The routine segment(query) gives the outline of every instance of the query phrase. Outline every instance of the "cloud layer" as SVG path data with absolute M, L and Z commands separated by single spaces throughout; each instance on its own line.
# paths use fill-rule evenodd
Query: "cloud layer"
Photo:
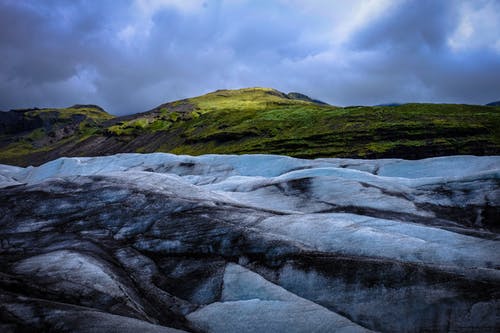
M 299 91 L 336 105 L 373 104 L 392 102 L 449 102 L 482 104 L 500 99 L 500 2 L 493 0 L 436 1 L 432 0 L 355 0 L 351 1 L 249 0 L 144 0 L 128 1 L 0 0 L 0 109 L 40 106 L 66 106 L 77 103 L 92 103 L 100 105 L 113 114 L 125 114 L 143 111 L 166 101 L 198 95 L 217 89 L 256 86 L 272 87 L 285 91 Z

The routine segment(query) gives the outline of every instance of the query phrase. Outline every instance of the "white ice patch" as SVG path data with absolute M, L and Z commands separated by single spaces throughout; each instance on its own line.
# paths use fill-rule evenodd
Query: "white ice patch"
M 370 331 L 331 311 L 317 304 L 302 298 L 266 280 L 259 275 L 236 264 L 227 264 L 224 276 L 224 281 L 221 302 L 212 303 L 188 315 L 187 318 L 196 326 L 208 332 L 239 332 L 243 333 L 250 332 L 370 332 Z
M 26 173 L 28 169 L 9 165 L 0 164 L 0 188 L 17 185 L 23 184 L 18 180 L 24 178 Z
M 128 306 L 139 311 L 139 307 L 126 292 L 126 288 L 118 280 L 118 278 L 97 260 L 92 257 L 68 250 L 60 250 L 39 255 L 25 259 L 16 263 L 13 270 L 18 274 L 29 276 L 34 279 L 42 279 L 48 284 L 47 288 L 72 294 L 77 289 L 81 295 L 92 296 L 96 291 L 114 298 L 122 298 Z
M 4 175 L 0 174 L 0 188 L 17 185 L 23 184 L 14 179 Z
M 397 160 L 393 162 L 382 165 L 378 171 L 378 175 L 390 177 L 415 178 L 442 177 L 464 177 L 471 174 L 500 169 L 500 156 L 448 156 L 446 157 L 440 157 L 417 160 Z
M 60 158 L 37 167 L 21 168 L 0 165 L 0 175 L 15 179 L 21 182 L 35 183 L 50 178 L 77 175 L 88 175 L 126 171 L 149 171 L 178 174 L 182 176 L 215 176 L 221 180 L 231 176 L 240 176 L 274 178 L 299 170 L 318 169 L 328 168 L 331 176 L 334 171 L 339 177 L 360 180 L 365 179 L 378 180 L 372 174 L 376 174 L 384 177 L 405 179 L 447 177 L 464 177 L 490 171 L 500 170 L 500 156 L 452 156 L 426 159 L 414 161 L 391 159 L 381 160 L 327 159 L 307 160 L 275 155 L 204 155 L 195 157 L 191 156 L 162 153 L 142 154 L 129 153 L 109 156 L 93 157 Z M 321 175 L 324 171 L 317 171 L 308 171 L 310 175 Z
M 500 244 L 495 241 L 486 240 L 459 234 L 440 229 L 414 224 L 350 214 L 310 214 L 290 216 L 276 216 L 268 218 L 253 226 L 267 233 L 271 233 L 279 237 L 285 237 L 321 251 L 349 255 L 386 258 L 408 262 L 468 267 L 500 267 L 500 261 Z

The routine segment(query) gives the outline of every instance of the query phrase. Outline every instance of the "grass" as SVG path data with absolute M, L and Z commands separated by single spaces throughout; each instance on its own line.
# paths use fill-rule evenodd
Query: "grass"
M 158 118 L 139 118 L 128 121 L 122 122 L 115 125 L 111 126 L 106 129 L 109 134 L 117 136 L 138 136 L 142 134 L 160 131 L 166 131 L 179 119 L 179 115 L 174 112 L 169 114 L 165 114 Z
M 344 108 L 316 104 L 305 101 L 290 99 L 274 89 L 262 88 L 249 88 L 237 90 L 223 90 L 197 97 L 172 103 L 170 107 L 186 104 L 192 105 L 194 111 L 182 115 L 165 107 L 156 118 L 139 118 L 108 128 L 114 135 L 138 137 L 146 133 L 175 131 L 181 133 L 182 140 L 174 145 L 168 140 L 156 150 L 183 154 L 228 153 L 273 153 L 304 157 L 374 157 L 399 155 L 403 150 L 429 151 L 429 154 L 446 153 L 473 153 L 481 150 L 481 145 L 485 152 L 498 150 L 500 143 L 498 131 L 500 124 L 499 109 L 490 107 L 446 104 L 407 104 L 396 107 L 387 106 Z
M 397 107 L 379 107 L 335 108 L 316 105 L 297 105 L 293 104 L 261 110 L 253 109 L 230 110 L 224 109 L 203 114 L 200 118 L 187 124 L 184 130 L 185 143 L 169 150 L 176 153 L 192 154 L 215 153 L 275 153 L 306 157 L 334 156 L 357 157 L 379 156 L 406 149 L 425 148 L 436 149 L 445 148 L 446 153 L 453 150 L 457 153 L 473 153 L 474 142 L 483 146 L 486 151 L 497 151 L 500 146 L 498 131 L 500 127 L 500 112 L 489 107 L 460 105 L 426 104 L 408 104 Z
M 186 100 L 190 103 L 194 104 L 201 113 L 224 110 L 228 110 L 239 111 L 237 110 L 253 111 L 266 110 L 275 106 L 298 105 L 311 105 L 312 103 L 300 100 L 291 99 L 287 99 L 284 94 L 274 89 L 266 88 L 244 88 L 246 89 L 232 90 L 221 90 L 197 97 Z
M 37 109 L 26 112 L 24 116 L 30 117 L 34 117 L 39 116 L 43 117 L 57 112 L 57 115 L 60 120 L 67 120 L 76 115 L 82 115 L 97 122 L 108 120 L 114 118 L 114 116 L 107 113 L 103 110 L 97 107 L 90 106 L 88 107 L 79 107 L 57 108 L 51 108 Z
M 500 107 L 447 104 L 406 104 L 398 106 L 354 107 L 344 108 L 318 104 L 290 98 L 276 90 L 265 88 L 246 88 L 248 89 L 218 91 L 201 96 L 165 104 L 151 112 L 140 114 L 133 118 L 117 118 L 113 125 L 103 126 L 102 122 L 112 117 L 94 108 L 75 108 L 34 110 L 30 115 L 35 116 L 45 112 L 47 117 L 55 110 L 59 112 L 60 122 L 65 123 L 78 113 L 90 117 L 80 122 L 78 129 L 70 139 L 83 145 L 91 137 L 113 137 L 114 151 L 128 151 L 145 152 L 160 151 L 196 155 L 210 153 L 232 154 L 251 153 L 270 153 L 309 158 L 324 157 L 352 157 L 369 158 L 392 157 L 415 158 L 455 154 L 500 154 Z M 27 157 L 29 152 L 41 149 L 57 149 L 57 145 L 37 148 L 36 142 L 42 140 L 47 133 L 41 128 L 24 136 L 6 149 L 0 148 L 1 153 Z M 98 154 L 102 148 L 108 153 L 110 147 L 92 147 L 91 154 Z
M 0 163 L 17 163 L 17 161 L 26 162 L 28 156 L 39 153 L 47 152 L 56 149 L 64 144 L 74 142 L 74 143 L 81 142 L 93 135 L 100 133 L 99 124 L 114 117 L 98 107 L 94 106 L 75 106 L 67 108 L 49 108 L 28 110 L 23 113 L 24 120 L 28 123 L 35 121 L 41 122 L 41 127 L 39 127 L 13 134 L 0 136 Z

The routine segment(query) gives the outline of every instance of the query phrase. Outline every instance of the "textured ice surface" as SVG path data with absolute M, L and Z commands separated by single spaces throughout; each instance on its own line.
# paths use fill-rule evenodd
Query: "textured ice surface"
M 420 160 L 399 160 L 395 159 L 381 160 L 356 160 L 334 159 L 302 160 L 284 156 L 270 155 L 205 155 L 196 157 L 170 154 L 165 153 L 139 154 L 130 153 L 99 157 L 61 158 L 47 163 L 37 168 L 28 168 L 30 179 L 41 179 L 49 177 L 77 174 L 81 175 L 133 169 L 160 168 L 185 168 L 187 163 L 192 163 L 197 170 L 196 174 L 224 173 L 231 173 L 235 175 L 273 177 L 279 176 L 292 171 L 303 169 L 332 167 L 342 169 L 350 169 L 389 177 L 412 178 L 441 177 L 454 177 L 465 176 L 491 170 L 499 170 L 500 156 L 452 156 L 432 158 Z M 1 166 L 0 172 L 4 172 L 6 168 L 21 171 L 25 169 L 9 166 Z
M 0 167 L 0 186 L 9 186 L 21 183 L 35 184 L 47 179 L 71 176 L 110 175 L 122 172 L 145 171 L 149 172 L 151 179 L 142 176 L 145 186 L 152 184 L 161 187 L 162 181 L 154 178 L 153 172 L 177 175 L 185 181 L 228 196 L 245 204 L 266 208 L 311 212 L 324 210 L 331 206 L 358 206 L 368 209 L 388 210 L 432 217 L 431 212 L 420 209 L 414 203 L 431 203 L 440 205 L 491 204 L 499 204 L 498 183 L 500 176 L 500 157 L 452 156 L 413 161 L 401 160 L 357 160 L 335 159 L 301 160 L 283 156 L 265 155 L 207 155 L 196 157 L 156 153 L 147 155 L 139 154 L 120 154 L 111 156 L 87 158 L 60 158 L 35 168 Z M 424 186 L 443 187 L 455 187 L 459 190 L 448 197 L 432 191 L 419 191 Z M 465 197 L 462 193 L 476 188 L 481 192 Z M 300 189 L 301 183 L 310 186 L 311 190 Z M 488 185 L 494 192 L 483 191 Z M 460 186 L 466 187 L 460 192 Z
M 397 160 L 391 163 L 386 163 L 381 166 L 377 173 L 378 175 L 392 177 L 413 178 L 436 177 L 461 177 L 486 171 L 494 170 L 498 170 L 500 166 L 500 162 L 499 157 L 477 156 L 452 156 L 450 157 L 439 157 L 413 161 L 405 160 Z
M 64 250 L 48 253 L 28 258 L 17 263 L 14 267 L 14 272 L 23 275 L 30 276 L 36 278 L 45 278 L 51 280 L 53 285 L 59 290 L 72 290 L 76 287 L 79 288 L 81 293 L 89 293 L 94 290 L 108 295 L 111 297 L 127 297 L 124 293 L 123 288 L 112 276 L 105 272 L 106 268 L 93 258 L 81 254 L 77 252 L 72 252 Z
M 207 332 L 326 332 L 370 332 L 343 317 L 319 305 L 299 297 L 268 281 L 256 274 L 236 264 L 229 264 L 225 271 L 221 301 L 206 306 L 188 315 L 188 319 Z
M 410 262 L 443 265 L 457 265 L 463 267 L 487 267 L 500 264 L 498 260 L 498 242 L 487 240 L 479 240 L 473 237 L 467 236 L 436 228 L 431 228 L 420 225 L 350 214 L 311 214 L 307 215 L 292 215 L 269 217 L 253 227 L 260 228 L 267 233 L 272 233 L 279 237 L 285 237 L 293 239 L 323 252 L 341 253 L 360 256 L 371 256 Z
M 497 332 L 500 282 L 500 222 L 500 157 L 454 156 L 412 161 L 394 159 L 378 160 L 328 159 L 305 160 L 269 155 L 207 155 L 196 157 L 157 153 L 81 158 L 62 158 L 37 167 L 19 168 L 0 164 L 0 331 L 53 330 L 89 332 L 98 330 L 169 332 L 174 328 L 194 332 L 358 332 L 366 330 L 389 332 L 471 332 Z
M 24 174 L 25 174 L 27 169 L 22 168 L 18 167 L 0 164 L 0 188 L 3 187 L 22 184 L 14 177 L 25 178 Z

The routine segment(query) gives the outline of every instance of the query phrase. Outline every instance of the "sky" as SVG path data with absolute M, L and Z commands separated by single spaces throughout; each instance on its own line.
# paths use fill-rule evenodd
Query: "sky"
M 419 102 L 483 104 L 500 100 L 500 0 L 99 0 L 0 0 L 0 110 L 35 107 L 63 107 L 75 104 L 98 104 L 111 114 L 122 115 L 145 111 L 165 102 L 196 96 L 216 90 L 259 86 L 270 87 L 286 92 L 300 92 L 337 106 L 366 105 L 399 102 Z

